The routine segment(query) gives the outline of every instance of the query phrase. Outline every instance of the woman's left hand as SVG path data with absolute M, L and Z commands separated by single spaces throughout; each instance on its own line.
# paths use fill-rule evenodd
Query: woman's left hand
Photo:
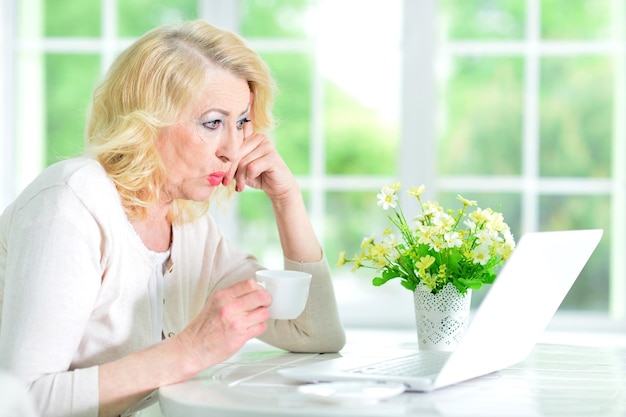
M 293 175 L 271 141 L 266 135 L 253 132 L 252 122 L 244 124 L 244 139 L 240 149 L 240 158 L 232 167 L 226 178 L 233 178 L 236 182 L 236 191 L 242 192 L 246 185 L 254 188 L 263 190 L 271 200 L 284 198 L 294 191 L 299 192 L 295 179 Z

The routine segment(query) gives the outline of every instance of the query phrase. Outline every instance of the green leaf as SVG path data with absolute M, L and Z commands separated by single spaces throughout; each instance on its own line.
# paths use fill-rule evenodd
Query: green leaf
M 461 283 L 458 279 L 453 279 L 452 284 L 456 287 L 459 292 L 460 293 L 464 295 L 466 293 L 467 289 L 467 287 Z
M 486 273 L 484 277 L 483 278 L 483 282 L 486 284 L 491 284 L 496 281 L 495 280 L 497 276 L 495 273 Z
M 374 279 L 373 277 L 372 284 L 375 286 L 380 286 L 384 284 L 389 280 L 379 277 L 375 277 Z
M 482 285 L 482 281 L 479 279 L 469 279 L 459 278 L 458 281 L 463 285 L 468 288 L 475 290 L 481 289 Z
M 417 285 L 418 284 L 412 281 L 403 280 L 401 283 L 402 286 L 407 289 L 411 291 L 413 291 L 416 289 Z
M 393 269 L 385 269 L 382 274 L 382 278 L 386 281 L 385 282 L 391 279 L 396 278 L 399 276 L 399 275 L 396 269 L 395 268 Z

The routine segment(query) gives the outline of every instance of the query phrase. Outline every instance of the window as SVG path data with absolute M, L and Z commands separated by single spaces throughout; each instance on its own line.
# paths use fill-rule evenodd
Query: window
M 580 310 L 623 317 L 625 303 L 623 254 L 624 250 L 624 156 L 625 128 L 624 3 L 617 1 L 512 1 L 488 2 L 476 0 L 460 2 L 451 0 L 440 2 L 439 20 L 444 41 L 439 56 L 441 83 L 438 184 L 442 199 L 450 198 L 458 192 L 471 193 L 478 199 L 492 205 L 500 204 L 518 237 L 523 231 L 587 228 L 603 228 L 605 232 L 602 242 L 562 305 L 561 310 Z
M 1 91 L 14 105 L 5 100 L 0 108 L 2 158 L 0 207 L 4 207 L 45 165 L 81 152 L 85 115 L 93 87 L 119 51 L 155 24 L 199 17 L 242 34 L 267 61 L 278 83 L 276 144 L 300 182 L 311 215 L 331 266 L 336 262 L 339 251 L 356 252 L 363 236 L 386 228 L 386 216 L 377 206 L 375 196 L 382 185 L 398 180 L 406 185 L 426 184 L 430 196 L 449 206 L 458 193 L 503 212 L 516 237 L 527 231 L 582 228 L 604 228 L 603 241 L 562 306 L 563 311 L 576 311 L 619 319 L 626 317 L 626 221 L 626 109 L 625 6 L 622 0 L 441 0 L 434 2 L 387 0 L 383 6 L 376 0 L 126 0 L 52 1 L 38 0 L 2 2 L 1 49 L 9 64 L 0 69 Z M 374 289 L 366 272 L 332 267 L 342 315 L 346 325 L 413 325 L 412 296 L 396 284 Z M 249 189 L 231 202 L 236 210 L 214 212 L 232 237 L 270 266 L 280 266 L 282 261 L 269 206 L 261 194 Z M 482 290 L 474 296 L 474 303 L 480 302 Z

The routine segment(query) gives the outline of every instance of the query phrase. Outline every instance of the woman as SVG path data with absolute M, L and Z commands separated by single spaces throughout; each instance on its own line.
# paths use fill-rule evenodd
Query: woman
M 245 342 L 254 337 L 281 348 L 297 352 L 337 352 L 346 341 L 338 316 L 329 270 L 308 218 L 298 184 L 265 133 L 270 130 L 273 82 L 263 61 L 236 36 L 198 20 L 175 26 L 164 26 L 147 33 L 119 56 L 95 93 L 87 129 L 87 156 L 61 162 L 46 169 L 5 211 L 0 219 L 0 277 L 3 306 L 0 327 L 0 364 L 27 382 L 42 416 L 118 416 L 146 406 L 156 388 L 184 380 L 236 353 Z M 238 251 L 221 234 L 206 208 L 221 190 L 243 191 L 246 186 L 262 189 L 271 201 L 287 269 L 305 270 L 313 274 L 308 304 L 302 316 L 292 321 L 267 320 L 271 297 L 253 280 L 255 271 L 262 268 L 254 258 Z

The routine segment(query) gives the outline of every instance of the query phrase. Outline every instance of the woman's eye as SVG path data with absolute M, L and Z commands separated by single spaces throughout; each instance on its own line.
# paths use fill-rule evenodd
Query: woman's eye
M 237 122 L 237 129 L 241 130 L 242 129 L 243 129 L 245 123 L 247 123 L 251 121 L 251 120 L 246 118 L 238 121 Z
M 221 120 L 211 120 L 213 121 L 204 122 L 203 125 L 205 128 L 213 130 L 218 128 L 221 122 Z

